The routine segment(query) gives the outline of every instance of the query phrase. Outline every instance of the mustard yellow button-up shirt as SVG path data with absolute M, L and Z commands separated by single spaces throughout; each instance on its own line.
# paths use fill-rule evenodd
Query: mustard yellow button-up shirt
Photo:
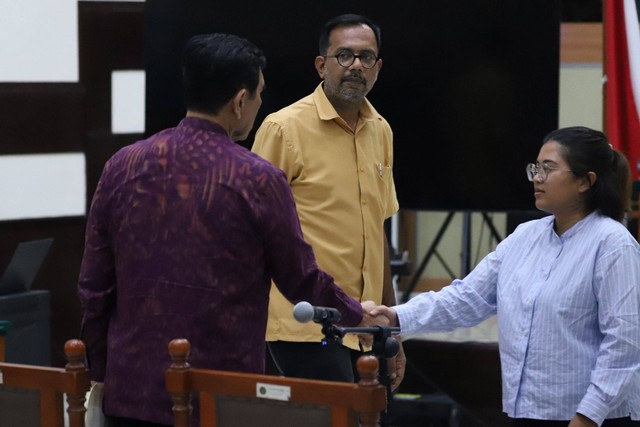
M 287 175 L 294 197 L 305 240 L 312 245 L 320 268 L 331 274 L 346 293 L 362 301 L 369 299 L 381 304 L 383 283 L 384 253 L 384 221 L 399 209 L 392 172 L 393 156 L 393 138 L 390 126 L 367 100 L 363 103 L 355 134 L 338 114 L 327 98 L 320 84 L 312 94 L 281 110 L 268 116 L 258 130 L 252 150 L 283 170 Z M 320 326 L 312 323 L 302 324 L 296 321 L 292 315 L 293 307 L 273 285 L 270 294 L 269 316 L 266 341 L 319 342 L 323 337 Z M 346 345 L 357 350 L 358 344 L 356 336 L 347 335 L 342 342 Z

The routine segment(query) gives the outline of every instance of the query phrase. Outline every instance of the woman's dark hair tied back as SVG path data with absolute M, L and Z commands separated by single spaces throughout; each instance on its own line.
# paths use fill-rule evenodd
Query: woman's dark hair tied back
M 563 155 L 573 173 L 579 177 L 588 177 L 589 172 L 594 172 L 596 176 L 596 181 L 587 194 L 586 201 L 589 212 L 597 209 L 603 214 L 621 222 L 629 210 L 631 178 L 628 161 L 622 153 L 612 147 L 607 136 L 603 132 L 580 126 L 562 128 L 551 132 L 543 140 L 543 144 L 554 140 L 563 147 Z

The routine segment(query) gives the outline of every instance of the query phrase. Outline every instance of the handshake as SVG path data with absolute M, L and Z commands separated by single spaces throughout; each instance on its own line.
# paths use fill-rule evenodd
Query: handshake
M 364 327 L 379 326 L 398 327 L 399 325 L 396 311 L 392 308 L 382 305 L 377 306 L 373 301 L 365 301 L 361 303 L 363 310 L 363 317 L 359 326 Z M 399 351 L 395 357 L 387 359 L 387 370 L 389 374 L 389 378 L 391 390 L 395 390 L 399 386 L 403 379 L 406 366 L 406 358 L 399 337 L 396 338 L 400 344 Z M 373 342 L 373 337 L 368 334 L 363 334 L 358 336 L 361 345 L 365 348 L 370 348 Z
M 399 323 L 396 311 L 392 308 L 382 305 L 377 305 L 372 301 L 365 301 L 361 303 L 363 313 L 363 317 L 358 327 L 362 328 L 383 327 L 398 327 Z M 319 323 L 326 324 L 338 323 L 340 320 L 340 313 L 336 308 L 322 307 L 314 307 L 307 302 L 303 301 L 296 304 L 293 311 L 294 318 L 301 323 L 305 323 L 312 321 Z M 396 335 L 395 339 L 400 343 L 398 352 L 395 356 L 387 358 L 387 373 L 388 371 L 391 390 L 395 390 L 403 380 L 406 364 L 406 360 L 401 342 L 400 337 Z M 369 351 L 373 344 L 373 335 L 369 333 L 358 334 L 358 338 L 362 347 L 365 351 Z
M 359 327 L 380 326 L 384 326 L 395 327 L 399 326 L 397 315 L 396 311 L 392 308 L 382 305 L 377 306 L 373 301 L 363 301 L 361 304 L 363 311 L 363 317 Z

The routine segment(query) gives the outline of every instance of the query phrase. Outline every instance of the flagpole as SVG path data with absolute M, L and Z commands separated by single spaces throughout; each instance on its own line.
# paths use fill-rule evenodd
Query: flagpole
M 607 90 L 608 86 L 607 53 L 606 43 L 607 25 L 607 9 L 606 4 L 608 0 L 604 0 L 602 3 L 602 52 L 602 118 L 603 133 L 608 134 L 607 123 L 608 122 L 607 117 L 608 92 Z

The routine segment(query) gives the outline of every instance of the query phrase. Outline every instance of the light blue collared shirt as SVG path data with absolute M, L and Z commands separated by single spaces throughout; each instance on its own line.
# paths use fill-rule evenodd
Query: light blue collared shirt
M 555 232 L 553 215 L 522 224 L 490 254 L 463 280 L 456 280 L 439 292 L 424 293 L 395 308 L 403 333 L 450 331 L 456 328 L 472 326 L 497 313 L 500 355 L 502 371 L 503 409 L 510 417 L 555 420 L 570 420 L 578 411 L 600 425 L 605 418 L 630 417 L 635 420 L 640 420 L 640 245 L 623 225 L 594 211 L 559 237 Z

